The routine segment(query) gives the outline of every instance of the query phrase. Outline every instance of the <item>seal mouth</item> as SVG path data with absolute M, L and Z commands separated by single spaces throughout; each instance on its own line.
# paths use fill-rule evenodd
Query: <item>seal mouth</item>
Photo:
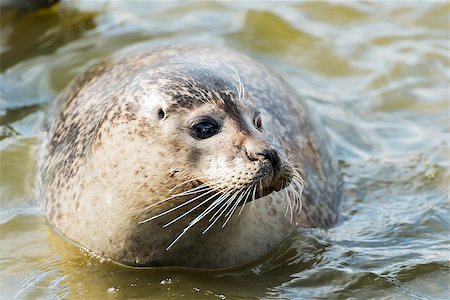
M 293 185 L 295 174 L 295 170 L 289 164 L 275 165 L 270 162 L 263 162 L 260 166 L 257 172 L 250 177 L 250 174 L 245 172 L 231 176 L 228 180 L 223 178 L 218 180 L 213 180 L 197 179 L 191 182 L 194 190 L 203 187 L 202 190 L 213 191 L 215 195 L 209 199 L 213 201 L 219 199 L 223 200 L 228 199 L 239 207 L 264 197 L 273 193 L 281 191 Z M 200 200 L 204 197 L 198 198 Z
M 255 191 L 253 195 L 249 195 L 244 202 L 237 205 L 241 206 L 259 199 L 271 194 L 274 192 L 278 192 L 290 186 L 292 182 L 289 178 L 282 180 L 279 175 L 276 179 L 273 175 L 272 177 L 272 181 L 271 179 L 268 184 L 262 184 L 262 181 L 257 180 L 258 184 L 254 183 L 249 187 L 257 185 Z

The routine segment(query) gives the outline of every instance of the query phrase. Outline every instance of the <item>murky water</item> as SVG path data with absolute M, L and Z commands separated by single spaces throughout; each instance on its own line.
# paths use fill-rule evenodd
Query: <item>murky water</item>
M 315 298 L 450 298 L 449 187 L 450 182 L 449 85 L 449 2 L 343 2 L 339 3 L 311 2 L 255 2 L 127 3 L 71 1 L 53 8 L 27 14 L 5 11 L 1 13 L 0 145 L 0 299 L 67 298 L 186 298 L 190 299 Z M 45 107 L 71 79 L 101 57 L 160 45 L 188 41 L 199 41 L 228 46 L 248 54 L 272 68 L 298 89 L 326 126 L 346 183 L 345 222 L 330 231 L 301 230 L 265 257 L 244 267 L 228 271 L 200 272 L 177 270 L 132 270 L 90 257 L 51 232 L 42 212 L 33 206 L 33 176 L 40 121 Z

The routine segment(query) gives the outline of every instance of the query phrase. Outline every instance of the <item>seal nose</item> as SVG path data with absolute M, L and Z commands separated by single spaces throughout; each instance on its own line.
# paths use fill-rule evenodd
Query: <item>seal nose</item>
M 255 151 L 251 152 L 247 151 L 247 155 L 248 157 L 251 161 L 260 160 L 264 160 L 266 159 L 270 161 L 274 170 L 275 173 L 278 173 L 281 167 L 280 156 L 279 158 L 278 152 L 274 149 L 270 148 L 272 149 L 259 149 Z
M 274 169 L 274 172 L 277 173 L 279 172 L 281 163 L 280 162 L 280 158 L 277 151 L 274 149 L 268 149 L 261 152 L 261 153 L 264 157 L 270 161 Z

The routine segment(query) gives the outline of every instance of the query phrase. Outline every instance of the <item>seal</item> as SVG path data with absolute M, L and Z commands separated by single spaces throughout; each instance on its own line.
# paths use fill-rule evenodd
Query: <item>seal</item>
M 299 227 L 330 227 L 338 222 L 341 208 L 341 177 L 327 145 L 325 135 L 311 122 L 306 105 L 290 87 L 261 64 L 247 56 L 225 48 L 189 45 L 179 45 L 102 61 L 73 82 L 57 99 L 53 110 L 48 116 L 38 169 L 38 196 L 50 222 L 63 236 L 95 254 L 127 266 L 142 267 L 172 266 L 211 269 L 231 267 L 252 261 L 265 254 Z

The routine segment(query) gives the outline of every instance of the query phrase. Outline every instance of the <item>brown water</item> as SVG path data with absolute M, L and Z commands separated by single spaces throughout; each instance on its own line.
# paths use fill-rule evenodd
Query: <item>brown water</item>
M 245 2 L 155 2 L 119 3 L 70 1 L 58 7 L 27 14 L 8 11 L 1 12 L 0 143 L 0 299 L 71 298 L 99 299 L 122 298 L 252 299 L 257 298 L 338 298 L 439 299 L 450 298 L 449 187 L 450 182 L 449 85 L 449 2 Z M 330 231 L 300 230 L 267 256 L 247 266 L 229 271 L 207 272 L 175 270 L 132 270 L 90 257 L 51 232 L 42 212 L 33 206 L 33 180 L 40 121 L 45 107 L 71 79 L 101 57 L 167 44 L 189 41 L 225 45 L 246 53 L 275 70 L 298 90 L 326 126 L 346 183 L 345 222 Z

